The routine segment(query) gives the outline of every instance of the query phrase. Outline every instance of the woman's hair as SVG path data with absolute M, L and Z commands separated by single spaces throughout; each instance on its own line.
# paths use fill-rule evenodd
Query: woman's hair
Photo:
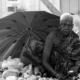
M 70 22 L 68 23 L 73 24 L 73 16 L 69 13 L 63 13 L 60 17 L 60 24 L 64 22 Z

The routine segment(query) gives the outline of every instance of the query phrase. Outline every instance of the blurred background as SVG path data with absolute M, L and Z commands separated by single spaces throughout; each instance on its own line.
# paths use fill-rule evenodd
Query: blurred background
M 75 24 L 74 27 L 74 31 L 80 35 L 79 31 L 80 29 L 79 30 L 80 22 L 79 24 L 80 20 L 80 0 L 0 0 L 0 19 L 6 16 L 16 12 L 32 11 L 47 11 L 48 12 L 56 15 L 59 16 L 63 13 L 68 12 L 76 15 L 73 15 L 75 20 L 74 19 Z
M 0 18 L 1 18 L 8 15 L 17 11 L 43 11 L 44 10 L 48 12 L 53 13 L 57 15 L 59 15 L 59 11 L 61 13 L 68 12 L 76 14 L 80 14 L 80 0 L 0 0 Z

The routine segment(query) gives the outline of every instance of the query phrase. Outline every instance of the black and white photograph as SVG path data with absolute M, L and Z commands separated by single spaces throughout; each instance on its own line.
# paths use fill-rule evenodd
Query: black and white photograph
M 80 80 L 80 0 L 0 0 L 0 80 Z

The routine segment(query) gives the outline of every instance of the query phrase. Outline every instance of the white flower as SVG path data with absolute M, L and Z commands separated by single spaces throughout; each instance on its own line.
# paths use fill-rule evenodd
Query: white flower
M 80 77 L 80 72 L 78 75 L 79 79 Z
M 8 67 L 8 62 L 5 60 L 3 60 L 1 68 L 2 66 L 3 69 Z
M 23 77 L 25 78 L 29 78 L 27 77 L 31 76 L 25 73 L 23 73 Z
M 18 80 L 18 78 L 14 76 L 10 76 L 5 79 L 7 80 Z
M 18 80 L 24 80 L 24 78 L 23 77 L 19 77 Z
M 34 75 L 33 75 L 28 78 L 26 79 L 29 80 L 37 80 L 37 77 Z

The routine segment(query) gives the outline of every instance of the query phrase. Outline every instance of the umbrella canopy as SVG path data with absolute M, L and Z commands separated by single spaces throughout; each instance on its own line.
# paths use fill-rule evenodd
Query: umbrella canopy
M 19 57 L 22 51 L 24 46 L 25 46 L 25 43 L 30 39 L 28 38 L 32 35 L 34 35 L 36 36 L 44 42 L 46 38 L 46 37 L 50 31 L 51 32 L 55 27 L 56 29 L 59 25 L 59 17 L 55 15 L 48 13 L 44 11 L 32 11 L 28 12 L 17 12 L 10 15 L 1 19 L 0 22 L 0 60 L 6 59 L 7 57 L 11 55 L 13 57 Z

